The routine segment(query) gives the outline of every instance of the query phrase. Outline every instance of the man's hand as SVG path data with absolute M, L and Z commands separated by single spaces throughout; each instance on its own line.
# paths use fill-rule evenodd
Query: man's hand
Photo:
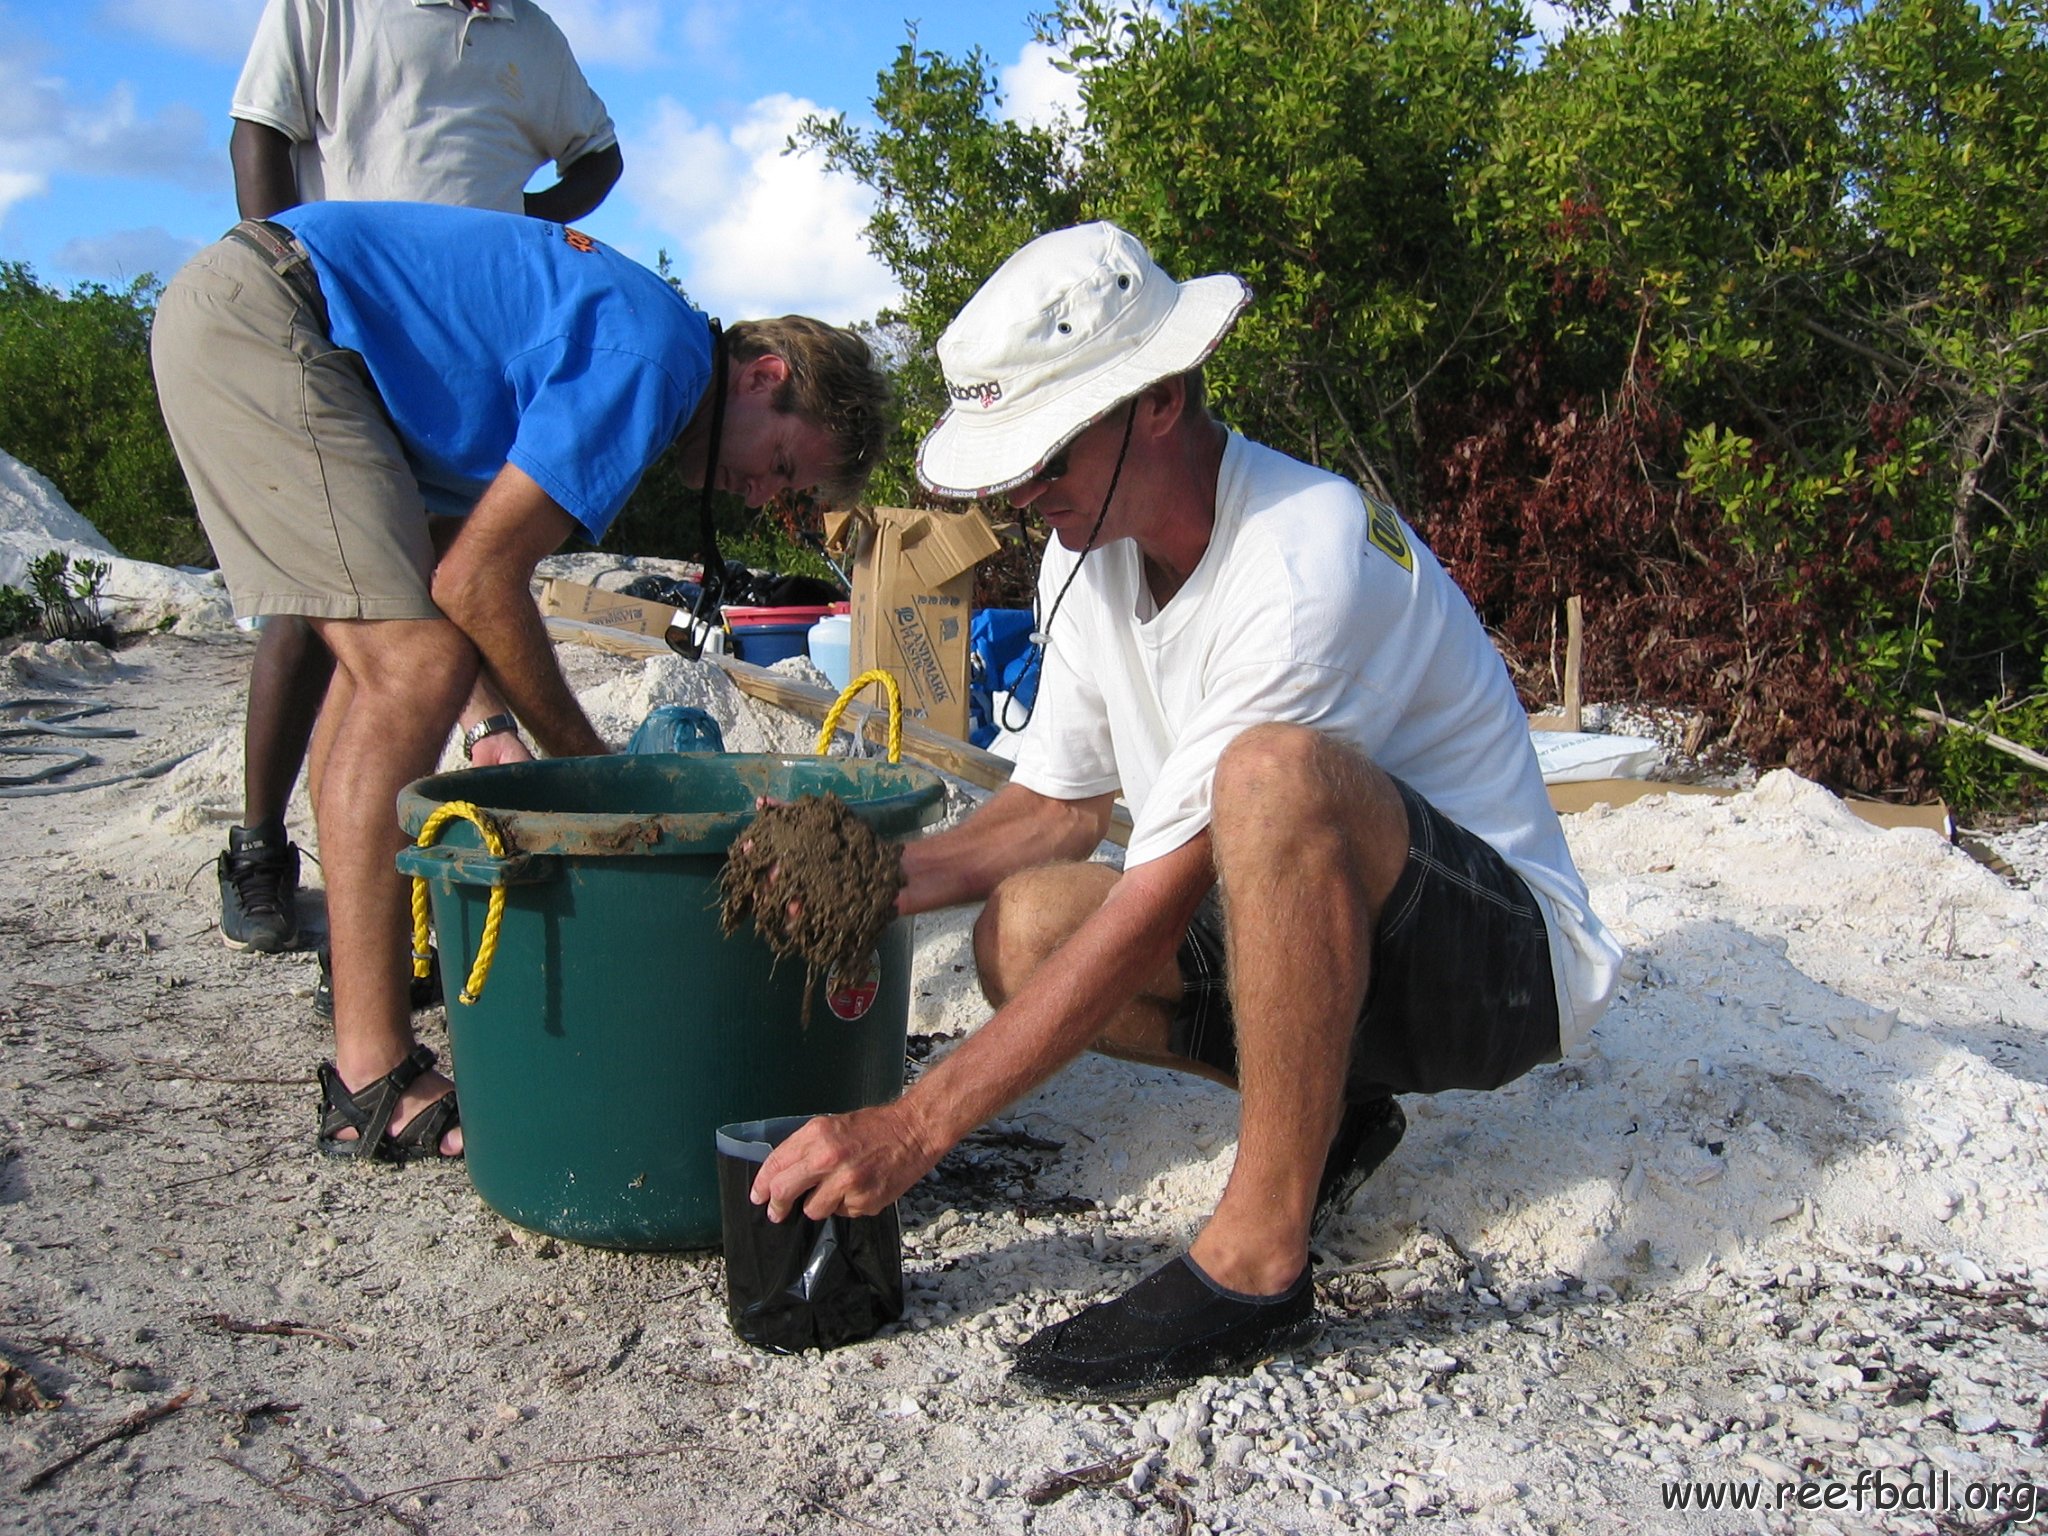
M 928 1148 L 903 1100 L 846 1114 L 814 1117 L 773 1151 L 755 1178 L 750 1193 L 754 1203 L 767 1205 L 771 1221 L 782 1222 L 801 1201 L 804 1215 L 818 1221 L 833 1215 L 866 1216 L 882 1211 L 932 1168 L 947 1147 Z
M 472 765 L 480 767 L 533 761 L 533 755 L 518 731 L 499 731 L 483 738 L 471 749 L 469 760 Z

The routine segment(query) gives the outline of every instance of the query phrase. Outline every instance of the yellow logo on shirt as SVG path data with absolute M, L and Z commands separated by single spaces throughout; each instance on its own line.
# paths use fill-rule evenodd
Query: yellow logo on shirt
M 1414 560 L 1399 519 L 1393 511 L 1370 496 L 1362 494 L 1368 517 L 1368 540 L 1404 570 L 1412 574 L 1414 570 Z

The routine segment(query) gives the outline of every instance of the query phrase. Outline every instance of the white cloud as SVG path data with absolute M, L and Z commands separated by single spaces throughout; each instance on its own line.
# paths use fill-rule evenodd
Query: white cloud
M 33 62 L 18 55 L 0 56 L 0 218 L 13 203 L 46 191 L 50 176 L 63 174 L 164 180 L 202 193 L 224 187 L 230 178 L 225 155 L 208 142 L 208 122 L 194 107 L 176 103 L 151 116 L 140 112 L 132 87 L 119 84 L 97 103 L 76 100 L 67 81 L 37 72 Z
M 97 106 L 73 106 L 63 115 L 61 159 L 67 169 L 84 174 L 162 179 L 203 191 L 217 186 L 230 177 L 225 154 L 208 142 L 208 122 L 204 115 L 188 104 L 174 103 L 151 117 L 139 113 L 132 87 L 124 83 L 116 86 Z
M 176 236 L 158 225 L 71 240 L 56 253 L 56 265 L 68 272 L 120 285 L 151 272 L 161 280 L 167 280 L 203 242 Z
M 701 67 L 709 63 L 728 64 L 741 16 L 741 7 L 732 0 L 697 0 L 684 9 L 680 24 L 683 41 L 690 57 Z
M 189 53 L 224 61 L 238 61 L 245 57 L 266 0 L 105 0 L 100 12 L 101 19 L 120 31 L 153 37 Z
M 1553 43 L 1571 28 L 1573 20 L 1571 4 L 1552 0 L 1532 0 L 1527 9 L 1537 38 L 1543 46 Z
M 677 274 L 694 301 L 727 321 L 796 312 L 839 324 L 866 319 L 898 295 L 886 271 L 868 252 L 862 229 L 873 208 L 872 194 L 850 178 L 828 173 L 817 154 L 785 155 L 783 147 L 803 117 L 821 110 L 810 102 L 779 93 L 754 102 L 736 124 L 703 124 L 671 99 L 663 98 L 652 127 L 633 136 L 624 192 L 676 259 Z
M 48 188 L 47 176 L 23 171 L 0 168 L 0 224 L 4 222 L 14 204 L 44 194 Z
M 1026 126 L 1051 126 L 1061 115 L 1076 125 L 1084 120 L 1079 73 L 1061 70 L 1057 64 L 1065 59 L 1062 51 L 1044 42 L 1035 40 L 1026 44 L 1015 62 L 998 70 L 998 89 L 1003 117 Z
M 580 64 L 587 70 L 593 65 L 611 65 L 629 68 L 646 68 L 664 62 L 660 36 L 667 7 L 658 0 L 547 0 L 543 8 L 560 26 Z

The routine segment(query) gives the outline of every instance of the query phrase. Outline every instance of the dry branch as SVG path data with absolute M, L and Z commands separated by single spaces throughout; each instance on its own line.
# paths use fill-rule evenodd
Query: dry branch
M 211 1326 L 219 1331 L 232 1334 L 314 1338 L 337 1344 L 345 1349 L 354 1350 L 354 1344 L 345 1338 L 330 1332 L 293 1321 L 282 1320 L 259 1323 L 245 1322 L 220 1313 L 195 1316 L 195 1321 Z
M 1924 720 L 1979 737 L 1989 745 L 2039 770 L 2048 771 L 2048 757 L 2020 744 L 1968 721 L 1956 719 L 1944 713 L 1916 707 L 1914 714 Z
M 181 1410 L 192 1398 L 193 1392 L 189 1390 L 157 1406 L 139 1410 L 111 1428 L 91 1437 L 81 1446 L 31 1475 L 19 1487 L 20 1492 L 27 1493 L 45 1485 L 66 1470 L 108 1444 L 133 1436 Z

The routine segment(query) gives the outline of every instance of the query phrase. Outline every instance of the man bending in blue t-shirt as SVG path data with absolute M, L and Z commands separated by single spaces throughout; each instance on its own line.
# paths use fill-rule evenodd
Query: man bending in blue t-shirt
M 723 336 L 659 277 L 573 229 L 515 215 L 430 205 L 337 202 L 299 206 L 268 222 L 246 221 L 190 261 L 161 296 L 152 343 L 164 416 L 240 614 L 303 615 L 338 662 L 310 763 L 332 942 L 335 1057 L 321 1068 L 323 1151 L 391 1158 L 462 1151 L 454 1091 L 412 1034 L 405 968 L 407 893 L 393 861 L 404 841 L 392 810 L 401 787 L 431 770 L 481 667 L 544 752 L 559 757 L 607 752 L 561 673 L 528 586 L 535 563 L 574 534 L 600 539 L 651 462 L 673 445 L 686 482 L 726 490 L 757 507 L 788 488 L 815 488 L 834 501 L 858 495 L 882 447 L 887 385 L 859 336 L 800 317 L 737 324 Z M 460 532 L 437 555 L 428 513 L 460 515 Z

